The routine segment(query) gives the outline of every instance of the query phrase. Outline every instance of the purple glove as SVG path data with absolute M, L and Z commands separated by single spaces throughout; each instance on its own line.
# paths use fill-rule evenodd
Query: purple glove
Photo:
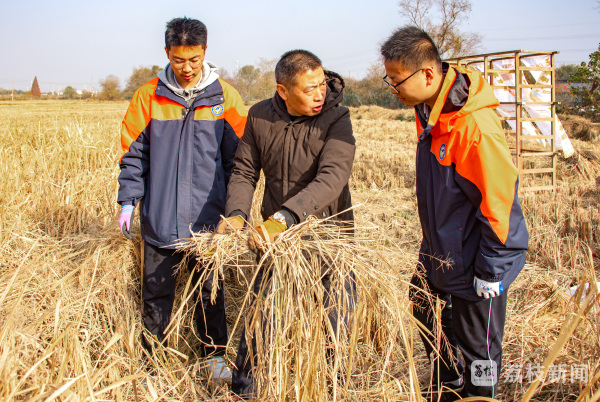
M 131 229 L 133 218 L 134 205 L 123 205 L 121 208 L 121 212 L 119 218 L 119 227 L 123 235 L 129 240 L 133 239 L 135 233 Z

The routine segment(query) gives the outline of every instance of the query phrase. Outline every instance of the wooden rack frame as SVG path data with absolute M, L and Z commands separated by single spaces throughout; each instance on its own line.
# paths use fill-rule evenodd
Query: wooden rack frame
M 557 148 L 555 139 L 557 130 L 556 124 L 555 59 L 556 51 L 539 51 L 514 50 L 510 51 L 467 56 L 443 60 L 452 65 L 467 67 L 476 63 L 483 63 L 483 75 L 493 89 L 515 90 L 515 102 L 499 102 L 503 104 L 514 104 L 516 112 L 515 117 L 500 117 L 501 120 L 516 120 L 516 130 L 506 129 L 507 137 L 514 136 L 514 146 L 510 149 L 521 178 L 521 188 L 526 191 L 556 191 L 556 180 Z M 524 88 L 530 88 L 551 89 L 551 99 L 547 102 L 524 102 L 522 92 Z M 523 129 L 523 122 L 550 122 L 551 135 L 525 135 Z M 524 84 L 523 75 L 529 71 L 537 71 L 550 72 L 551 78 L 550 84 Z M 524 105 L 550 105 L 550 118 L 534 118 L 526 115 Z M 549 56 L 550 62 L 550 67 L 528 67 L 521 65 L 521 58 L 538 55 Z M 515 77 L 515 86 L 504 86 L 494 85 L 493 74 L 503 74 L 512 73 Z M 522 142 L 543 139 L 551 143 L 551 147 L 547 145 L 540 149 L 527 149 Z M 514 61 L 514 69 L 502 69 L 494 68 L 493 61 L 510 60 Z M 541 158 L 543 167 L 534 166 Z

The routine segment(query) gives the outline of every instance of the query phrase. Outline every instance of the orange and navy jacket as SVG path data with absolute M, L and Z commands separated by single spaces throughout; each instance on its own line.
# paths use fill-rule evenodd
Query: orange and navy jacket
M 440 290 L 467 300 L 481 300 L 473 288 L 474 276 L 490 282 L 502 281 L 503 289 L 507 289 L 524 266 L 528 240 L 528 233 L 518 198 L 518 172 L 512 160 L 500 121 L 494 110 L 499 104 L 490 86 L 479 73 L 462 68 L 450 67 L 444 63 L 445 76 L 440 94 L 428 117 L 423 104 L 415 106 L 419 137 L 416 160 L 418 210 L 423 232 L 423 237 L 419 257 L 432 284 Z
M 121 142 L 124 151 L 120 163 L 118 203 L 136 205 L 140 199 L 144 199 L 141 211 L 141 234 L 145 241 L 158 247 L 175 248 L 176 240 L 191 237 L 190 231 L 212 230 L 219 221 L 224 211 L 227 187 L 239 139 L 243 134 L 247 113 L 239 94 L 232 86 L 219 78 L 207 86 L 195 99 L 192 106 L 188 106 L 185 100 L 172 92 L 158 77 L 144 85 L 135 92 L 122 123 Z

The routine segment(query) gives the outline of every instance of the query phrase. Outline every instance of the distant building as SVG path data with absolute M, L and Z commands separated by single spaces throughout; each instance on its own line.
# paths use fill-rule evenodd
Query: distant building
M 37 78 L 37 76 L 35 76 L 31 89 L 31 93 L 33 97 L 41 98 L 41 93 Z

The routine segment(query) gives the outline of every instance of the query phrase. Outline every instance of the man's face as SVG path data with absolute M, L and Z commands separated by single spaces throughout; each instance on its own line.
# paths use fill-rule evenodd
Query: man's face
M 387 76 L 387 81 L 396 88 L 390 88 L 390 92 L 394 95 L 407 106 L 414 106 L 421 103 L 427 103 L 433 95 L 429 76 L 432 72 L 432 68 L 424 68 L 420 71 L 410 70 L 405 68 L 404 63 L 400 60 L 386 60 L 384 64 Z
M 296 77 L 296 83 L 292 86 L 285 86 L 281 84 L 277 84 L 277 90 L 279 94 L 284 100 L 289 114 L 295 116 L 314 116 L 321 112 L 325 99 L 327 86 L 323 69 L 321 67 L 301 74 Z
M 201 77 L 202 67 L 206 49 L 201 45 L 195 46 L 174 46 L 170 48 L 165 48 L 166 53 L 169 60 L 177 81 L 180 86 L 185 89 L 193 88 L 197 84 Z

